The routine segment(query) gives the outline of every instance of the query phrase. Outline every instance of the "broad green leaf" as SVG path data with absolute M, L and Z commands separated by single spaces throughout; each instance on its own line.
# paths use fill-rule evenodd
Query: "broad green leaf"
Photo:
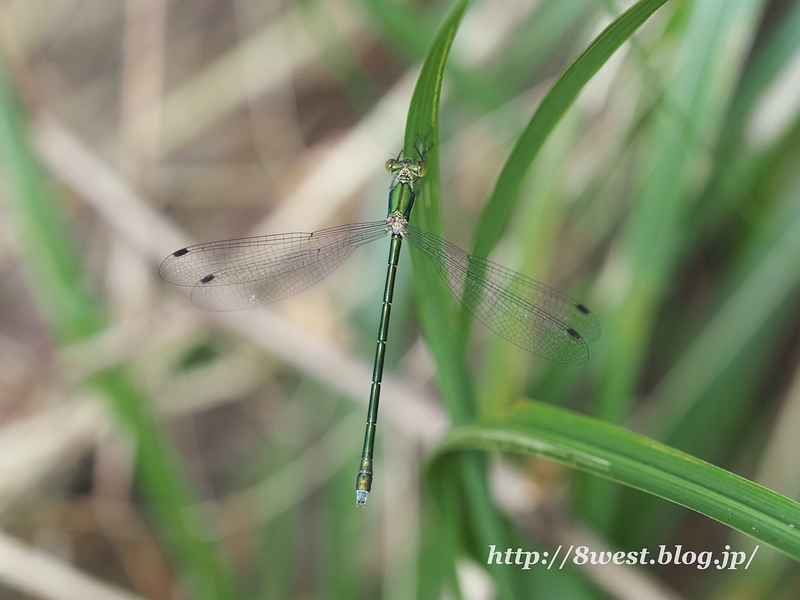
M 582 471 L 641 490 L 694 510 L 770 545 L 800 561 L 800 504 L 761 486 L 692 456 L 617 426 L 539 402 L 525 401 L 519 403 L 503 419 L 489 423 L 457 427 L 450 432 L 440 447 L 437 460 L 443 455 L 454 450 L 487 450 L 541 455 Z

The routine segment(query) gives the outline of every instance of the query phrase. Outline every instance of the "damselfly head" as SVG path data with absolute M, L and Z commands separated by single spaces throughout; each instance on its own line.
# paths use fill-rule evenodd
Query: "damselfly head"
M 391 158 L 385 164 L 386 171 L 391 174 L 396 175 L 398 183 L 405 184 L 410 184 L 415 182 L 427 173 L 427 164 L 423 161 L 414 161 L 409 158 Z

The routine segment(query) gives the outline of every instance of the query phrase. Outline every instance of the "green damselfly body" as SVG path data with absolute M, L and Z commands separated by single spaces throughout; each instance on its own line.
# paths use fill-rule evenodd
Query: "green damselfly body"
M 558 362 L 582 365 L 588 358 L 587 342 L 600 337 L 600 327 L 596 318 L 585 306 L 557 290 L 482 258 L 472 256 L 437 236 L 408 224 L 416 195 L 413 185 L 428 172 L 423 154 L 419 152 L 419 160 L 399 157 L 388 160 L 384 167 L 395 178 L 389 194 L 388 216 L 384 221 L 350 224 L 308 233 L 285 233 L 219 241 L 190 246 L 172 253 L 160 266 L 160 276 L 170 283 L 192 287 L 192 302 L 206 310 L 233 310 L 270 303 L 297 293 L 316 283 L 337 268 L 357 247 L 388 235 L 390 239 L 389 257 L 380 317 L 362 456 L 356 482 L 356 498 L 358 507 L 365 504 L 372 485 L 374 448 L 382 377 L 396 274 L 402 241 L 406 239 L 428 258 L 456 297 L 474 317 L 500 336 L 530 352 Z

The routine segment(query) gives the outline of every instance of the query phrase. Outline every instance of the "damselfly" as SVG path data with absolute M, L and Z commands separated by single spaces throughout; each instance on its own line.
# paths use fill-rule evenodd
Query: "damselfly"
M 437 236 L 412 226 L 408 222 L 416 195 L 412 187 L 428 170 L 421 154 L 419 161 L 398 157 L 387 161 L 385 170 L 396 177 L 389 194 L 388 216 L 385 221 L 350 224 L 308 233 L 284 233 L 198 244 L 178 250 L 165 259 L 160 268 L 160 276 L 170 283 L 192 287 L 191 299 L 196 306 L 208 310 L 227 311 L 271 303 L 297 293 L 316 283 L 334 270 L 358 247 L 387 235 L 391 235 L 387 275 L 380 318 L 362 458 L 356 482 L 357 506 L 363 506 L 371 489 L 374 446 L 380 393 L 393 292 L 402 239 L 406 239 L 429 258 L 454 295 L 474 317 L 503 338 L 530 352 L 557 362 L 580 364 L 588 359 L 587 342 L 600 337 L 600 324 L 586 306 L 550 287 L 482 258 L 472 256 Z

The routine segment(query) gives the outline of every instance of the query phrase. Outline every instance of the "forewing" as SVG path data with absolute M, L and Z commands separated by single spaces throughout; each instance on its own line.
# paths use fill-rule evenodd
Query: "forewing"
M 192 300 L 198 307 L 208 310 L 234 310 L 274 302 L 297 293 L 316 283 L 334 270 L 359 246 L 385 236 L 385 221 L 340 226 L 311 233 L 288 233 L 218 241 L 192 246 L 176 251 L 163 262 L 160 269 L 160 276 L 170 283 L 193 287 Z

